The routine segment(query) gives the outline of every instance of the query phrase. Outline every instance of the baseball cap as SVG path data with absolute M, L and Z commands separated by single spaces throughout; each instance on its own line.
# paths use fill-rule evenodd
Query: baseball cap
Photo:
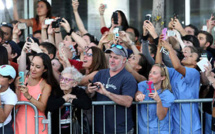
M 189 41 L 192 42 L 194 47 L 199 48 L 200 46 L 199 40 L 197 39 L 198 38 L 192 35 L 185 35 L 187 36 L 183 36 L 182 39 L 183 40 Z
M 16 72 L 14 68 L 10 65 L 4 65 L 0 66 L 0 75 L 5 76 L 9 76 L 14 79 L 16 76 Z
M 113 44 L 109 50 L 108 48 L 105 52 L 105 53 L 109 53 L 113 52 L 118 55 L 120 55 L 127 58 L 128 57 L 128 53 L 126 49 L 122 46 L 117 44 Z
M 17 56 L 18 58 L 21 54 L 21 49 L 17 44 L 16 42 L 15 44 L 15 42 L 11 40 L 12 41 L 6 41 L 5 43 L 10 45 L 12 49 L 16 54 L 17 52 Z
M 9 28 L 13 29 L 13 25 L 10 23 L 5 22 L 1 22 L 0 27 L 5 26 L 5 27 L 9 27 Z

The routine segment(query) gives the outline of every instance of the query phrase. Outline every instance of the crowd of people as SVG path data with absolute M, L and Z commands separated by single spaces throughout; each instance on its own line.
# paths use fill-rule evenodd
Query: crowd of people
M 86 29 L 78 12 L 79 2 L 72 0 L 72 5 L 78 31 L 74 30 L 65 18 L 57 17 L 52 16 L 50 3 L 45 0 L 38 1 L 37 5 L 35 18 L 25 19 L 20 19 L 17 10 L 17 0 L 13 0 L 14 4 L 14 21 L 10 22 L 2 22 L 0 27 L 0 134 L 2 134 L 3 128 L 5 134 L 12 134 L 35 133 L 35 127 L 34 110 L 29 106 L 20 105 L 15 107 L 17 101 L 26 101 L 35 105 L 39 112 L 39 116 L 46 117 L 48 111 L 52 112 L 52 134 L 58 134 L 59 130 L 64 134 L 70 133 L 70 124 L 64 124 L 59 127 L 59 113 L 62 119 L 69 119 L 73 120 L 70 114 L 71 110 L 69 106 L 64 106 L 64 103 L 71 103 L 73 107 L 72 111 L 77 117 L 80 125 L 81 113 L 81 109 L 88 110 L 86 113 L 90 118 L 89 111 L 92 106 L 92 101 L 113 101 L 117 104 L 115 107 L 111 105 L 104 106 L 95 106 L 94 113 L 94 129 L 96 134 L 111 134 L 115 132 L 119 134 L 127 133 L 132 134 L 136 132 L 135 125 L 134 110 L 138 115 L 138 132 L 141 134 L 146 133 L 153 134 L 158 133 L 165 134 L 169 133 L 174 134 L 182 133 L 183 134 L 200 134 L 202 130 L 207 134 L 211 134 L 212 116 L 212 110 L 211 103 L 203 103 L 204 121 L 204 126 L 202 129 L 201 124 L 198 103 L 181 103 L 183 104 L 174 103 L 174 100 L 181 100 L 205 98 L 213 98 L 215 84 L 214 65 L 215 47 L 212 34 L 211 32 L 215 25 L 215 16 L 211 15 L 207 22 L 207 31 L 203 31 L 191 24 L 183 27 L 178 18 L 171 18 L 168 24 L 168 29 L 163 29 L 160 35 L 157 33 L 153 24 L 150 20 L 145 20 L 141 29 L 137 29 L 129 24 L 124 13 L 120 10 L 116 10 L 111 17 L 111 26 L 106 26 L 104 18 L 105 12 L 105 5 L 101 4 L 99 9 L 101 24 L 101 32 L 102 36 L 99 41 L 91 34 Z M 33 28 L 32 36 L 27 37 L 24 41 L 20 38 L 23 32 L 21 24 Z M 147 100 L 154 100 L 155 104 L 139 104 L 137 112 L 132 106 L 133 101 L 141 102 Z M 47 134 L 48 130 L 42 122 L 43 118 L 39 118 L 39 134 Z M 196 63 L 204 60 L 208 63 L 203 65 L 203 70 Z M 13 121 L 12 114 L 13 108 L 16 109 L 16 117 Z M 83 131 L 87 134 L 92 132 L 90 128 Z M 62 37 L 62 30 L 66 31 L 66 36 Z M 91 118 L 89 121 L 89 126 L 91 126 Z M 138 31 L 143 31 L 142 35 Z

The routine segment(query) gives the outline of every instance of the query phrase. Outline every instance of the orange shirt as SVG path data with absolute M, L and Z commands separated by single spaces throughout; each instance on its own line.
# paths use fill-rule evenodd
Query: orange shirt
M 34 32 L 38 30 L 41 30 L 41 23 L 38 24 L 40 25 L 37 25 L 36 20 L 36 18 L 31 18 L 31 19 L 33 22 L 33 27 L 32 25 L 33 31 Z M 55 19 L 55 17 L 50 17 L 53 19 Z

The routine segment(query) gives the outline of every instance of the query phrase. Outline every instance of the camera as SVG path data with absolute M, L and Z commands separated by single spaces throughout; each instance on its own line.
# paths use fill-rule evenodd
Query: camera
M 57 20 L 52 22 L 52 28 L 58 28 L 60 26 L 60 22 L 66 22 L 61 19 L 63 18 L 61 18 L 57 19 Z

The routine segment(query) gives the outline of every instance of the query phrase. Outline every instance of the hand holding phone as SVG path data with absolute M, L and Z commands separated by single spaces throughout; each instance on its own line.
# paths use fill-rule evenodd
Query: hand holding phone
M 154 85 L 152 81 L 148 81 L 146 82 L 148 86 L 147 89 L 148 91 L 149 89 L 149 93 L 154 93 L 155 92 L 154 87 Z
M 89 81 L 90 84 L 91 82 L 91 86 L 96 86 L 99 90 L 100 86 L 99 85 L 95 85 L 89 78 L 88 82 Z

